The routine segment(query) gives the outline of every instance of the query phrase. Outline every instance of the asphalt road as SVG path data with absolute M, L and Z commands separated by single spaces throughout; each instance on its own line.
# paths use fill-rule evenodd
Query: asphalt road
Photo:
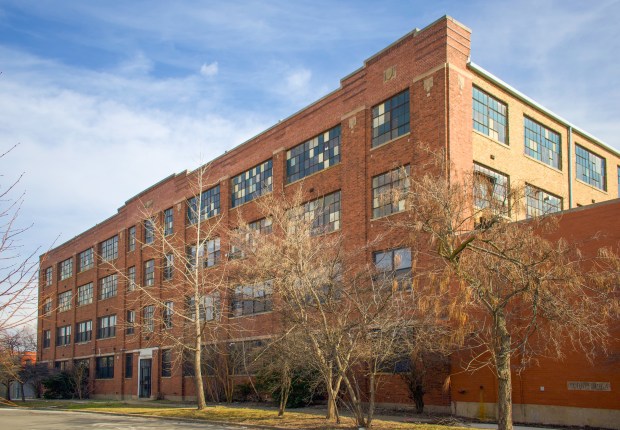
M 132 430 L 153 429 L 173 429 L 196 430 L 200 429 L 219 430 L 237 430 L 248 429 L 248 427 L 183 421 L 129 416 L 120 416 L 103 414 L 66 411 L 34 410 L 10 408 L 0 408 L 0 430 L 13 430 L 22 429 L 32 430 L 45 429 L 64 430 L 113 429 Z

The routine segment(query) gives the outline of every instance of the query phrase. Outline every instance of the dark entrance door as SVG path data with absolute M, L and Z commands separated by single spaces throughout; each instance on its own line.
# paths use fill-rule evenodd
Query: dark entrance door
M 149 398 L 151 395 L 151 375 L 152 359 L 140 359 L 140 378 L 139 393 L 139 397 L 144 398 Z

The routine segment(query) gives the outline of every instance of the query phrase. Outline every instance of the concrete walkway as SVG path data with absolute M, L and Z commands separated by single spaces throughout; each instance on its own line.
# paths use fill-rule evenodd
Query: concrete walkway
M 374 415 L 374 419 L 385 421 L 427 424 L 434 424 L 450 426 L 468 427 L 474 429 L 498 429 L 497 423 L 489 422 L 478 422 L 459 417 L 447 415 L 437 415 L 427 414 L 419 415 L 402 411 L 392 414 L 385 410 L 381 410 Z M 160 401 L 150 400 L 109 400 L 113 402 L 121 402 L 137 406 L 144 406 L 148 404 L 156 404 L 162 407 L 191 407 L 195 405 L 190 402 L 185 403 L 179 402 Z M 277 408 L 261 404 L 233 403 L 231 404 L 215 404 L 217 405 L 253 409 L 275 411 Z M 308 407 L 295 409 L 289 409 L 289 411 L 294 412 L 306 413 L 324 416 L 326 412 L 326 408 L 319 406 Z M 515 425 L 514 430 L 552 430 L 565 429 L 564 427 L 542 426 Z M 340 412 L 343 417 L 351 417 L 351 415 L 344 407 Z M 67 403 L 88 403 L 92 400 L 85 400 L 81 401 L 73 400 L 68 400 Z M 123 415 L 122 412 L 115 411 L 115 415 Z M 87 409 L 79 410 L 81 412 L 92 412 Z

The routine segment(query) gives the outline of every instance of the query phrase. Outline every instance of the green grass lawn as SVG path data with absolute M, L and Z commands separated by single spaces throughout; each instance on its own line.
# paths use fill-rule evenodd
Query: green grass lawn
M 284 417 L 278 417 L 275 410 L 248 407 L 228 406 L 208 406 L 205 410 L 199 411 L 193 406 L 183 406 L 164 401 L 146 402 L 142 404 L 130 403 L 119 401 L 102 401 L 90 400 L 86 401 L 68 400 L 62 401 L 30 400 L 25 403 L 19 401 L 15 403 L 19 407 L 49 408 L 71 410 L 85 410 L 103 413 L 116 413 L 132 415 L 144 415 L 174 418 L 186 418 L 244 424 L 254 424 L 291 429 L 323 430 L 328 429 L 349 429 L 355 427 L 353 419 L 348 417 L 342 417 L 342 423 L 338 425 L 315 413 L 299 412 L 286 412 Z M 446 426 L 430 424 L 416 424 L 376 420 L 373 423 L 373 429 L 390 430 L 410 429 L 417 430 L 446 430 Z M 460 429 L 457 427 L 450 427 L 450 429 Z

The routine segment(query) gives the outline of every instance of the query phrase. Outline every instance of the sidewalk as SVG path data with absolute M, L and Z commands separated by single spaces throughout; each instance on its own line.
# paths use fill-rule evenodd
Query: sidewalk
M 398 411 L 380 410 L 374 415 L 374 419 L 388 422 L 414 424 L 431 424 L 445 426 L 447 430 L 451 427 L 462 427 L 476 429 L 498 429 L 497 423 L 488 422 L 480 422 L 450 415 L 440 415 L 424 414 L 420 415 L 406 411 Z M 127 400 L 108 400 L 114 403 L 121 403 L 135 407 L 140 407 L 185 408 L 196 407 L 193 402 L 181 402 L 129 399 Z M 252 403 L 212 404 L 207 405 L 275 412 L 276 408 L 268 405 Z M 292 413 L 310 414 L 316 416 L 325 416 L 326 408 L 322 406 L 308 406 L 310 407 L 286 410 Z M 559 427 L 530 425 L 515 425 L 514 430 L 549 430 L 566 429 L 563 427 Z M 216 422 L 224 425 L 228 422 L 189 418 L 170 417 L 166 419 L 181 419 L 199 422 Z M 85 404 L 93 402 L 92 400 L 66 400 L 67 406 L 71 404 Z M 106 412 L 116 415 L 133 415 L 113 407 L 114 411 Z M 247 422 L 242 425 L 248 425 L 252 427 L 269 428 L 276 428 Z M 342 417 L 352 418 L 350 412 L 343 408 L 340 412 Z M 101 413 L 101 410 L 80 409 L 73 412 L 84 412 Z M 44 409 L 63 409 L 65 406 L 51 405 L 47 407 L 43 406 Z M 240 423 L 231 422 L 227 424 L 240 425 Z M 60 401 L 52 401 L 49 403 L 57 403 Z M 167 418 L 162 416 L 158 418 Z M 104 403 L 109 401 L 101 401 Z

